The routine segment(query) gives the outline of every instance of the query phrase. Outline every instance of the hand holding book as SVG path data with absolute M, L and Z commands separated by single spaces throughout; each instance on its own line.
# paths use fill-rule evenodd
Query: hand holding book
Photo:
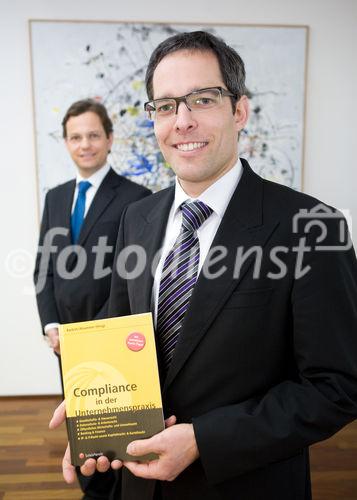
M 86 476 L 91 476 L 96 470 L 99 472 L 105 472 L 111 467 L 114 469 L 119 469 L 124 465 L 134 474 L 140 477 L 147 477 L 159 479 L 170 479 L 175 477 L 199 456 L 196 443 L 191 433 L 191 424 L 180 424 L 176 425 L 176 417 L 172 416 L 165 420 L 165 430 L 151 438 L 130 443 L 129 448 L 130 454 L 134 456 L 153 452 L 159 454 L 159 459 L 145 463 L 135 462 L 123 462 L 119 460 L 113 460 L 111 463 L 106 456 L 102 456 L 97 459 L 91 458 L 87 459 L 81 467 L 82 474 Z M 63 476 L 67 483 L 72 483 L 76 480 L 75 467 L 72 465 L 69 444 L 68 445 L 62 462 Z M 60 426 L 66 419 L 65 400 L 55 410 L 49 425 L 50 429 L 54 429 Z

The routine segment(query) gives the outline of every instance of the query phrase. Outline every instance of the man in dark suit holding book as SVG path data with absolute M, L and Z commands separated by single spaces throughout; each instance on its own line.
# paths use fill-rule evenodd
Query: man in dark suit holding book
M 114 273 L 109 304 L 109 316 L 154 311 L 163 399 L 167 428 L 152 438 L 131 443 L 127 451 L 135 458 L 154 451 L 160 458 L 149 463 L 113 461 L 111 466 L 122 471 L 112 497 L 124 500 L 219 500 L 311 500 L 308 446 L 330 436 L 357 416 L 357 269 L 355 253 L 348 239 L 341 240 L 340 226 L 345 221 L 334 210 L 311 197 L 260 178 L 238 154 L 237 137 L 247 122 L 249 111 L 243 62 L 237 53 L 222 41 L 206 32 L 178 34 L 161 43 L 150 58 L 146 79 L 149 100 L 145 107 L 154 121 L 156 136 L 163 155 L 178 176 L 175 187 L 157 193 L 128 207 L 122 218 L 117 246 L 117 254 L 130 245 L 139 245 L 146 250 L 147 266 L 141 275 L 126 281 L 124 269 Z M 107 470 L 110 464 L 104 456 L 97 460 L 89 459 L 81 469 L 86 474 Z M 73 480 L 73 471 L 67 451 L 64 461 L 64 475 L 67 482 Z M 56 411 L 52 425 L 56 426 L 63 418 L 63 406 Z M 127 269 L 136 268 L 136 255 L 127 260 Z M 161 247 L 161 257 L 153 271 L 151 265 Z

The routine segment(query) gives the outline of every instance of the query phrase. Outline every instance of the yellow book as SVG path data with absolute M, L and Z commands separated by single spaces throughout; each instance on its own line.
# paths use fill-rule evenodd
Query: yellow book
M 151 313 L 60 325 L 61 359 L 66 403 L 67 427 L 73 465 L 82 465 L 87 458 L 104 455 L 111 459 L 134 459 L 126 453 L 126 446 L 133 440 L 148 438 L 164 429 L 164 423 L 153 326 Z M 156 457 L 152 455 L 141 458 L 145 460 Z

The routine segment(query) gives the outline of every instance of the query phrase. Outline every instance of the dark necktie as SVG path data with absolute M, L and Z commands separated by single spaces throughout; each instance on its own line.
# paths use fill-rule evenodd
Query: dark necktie
M 91 187 L 91 183 L 88 181 L 80 181 L 78 185 L 78 194 L 76 202 L 71 218 L 71 227 L 72 243 L 77 243 L 82 225 L 83 225 L 85 209 L 86 195 L 87 190 Z
M 176 242 L 166 258 L 163 267 L 159 289 L 157 323 L 157 330 L 162 357 L 165 369 L 168 370 L 193 289 L 197 279 L 200 251 L 197 230 L 212 213 L 212 209 L 198 200 L 194 202 L 186 202 L 181 205 L 182 215 L 182 227 Z

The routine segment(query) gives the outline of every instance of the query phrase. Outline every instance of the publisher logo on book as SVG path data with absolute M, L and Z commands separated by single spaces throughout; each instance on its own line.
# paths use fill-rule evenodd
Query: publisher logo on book
M 126 344 L 128 348 L 132 351 L 136 352 L 140 351 L 145 347 L 146 341 L 145 337 L 142 333 L 138 332 L 131 332 L 126 339 Z

